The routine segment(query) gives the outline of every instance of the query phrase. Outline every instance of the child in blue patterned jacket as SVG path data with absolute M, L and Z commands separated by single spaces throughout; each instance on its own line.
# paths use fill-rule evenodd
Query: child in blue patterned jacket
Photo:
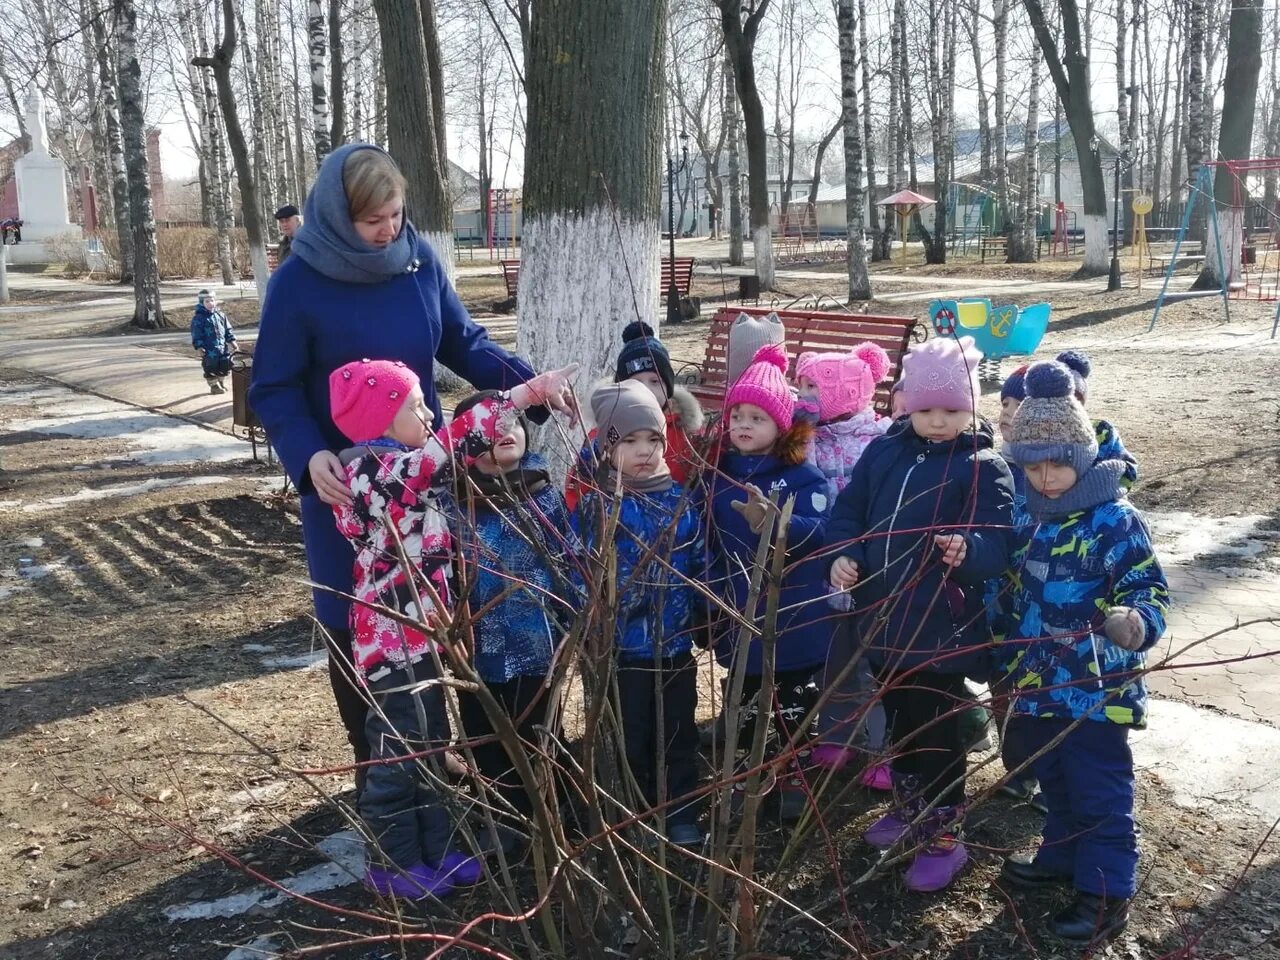
M 452 521 L 457 555 L 460 607 L 470 619 L 473 668 L 509 716 L 528 752 L 537 752 L 537 728 L 547 722 L 549 699 L 544 682 L 552 665 L 555 650 L 572 623 L 575 608 L 569 601 L 572 557 L 577 551 L 564 498 L 541 457 L 528 451 L 528 426 L 522 415 L 511 419 L 490 452 L 479 457 L 458 477 Z M 463 689 L 458 696 L 461 717 L 478 773 L 496 791 L 497 843 L 513 855 L 524 840 L 508 815 L 514 813 L 527 819 L 532 811 L 531 799 L 501 742 L 482 742 L 496 731 L 477 694 Z M 454 411 L 455 420 L 474 407 L 501 397 L 497 391 L 481 391 L 461 401 Z
M 666 417 L 651 389 L 635 380 L 597 387 L 589 400 L 603 460 L 572 518 L 589 557 L 604 561 L 601 549 L 606 531 L 613 528 L 617 592 L 616 628 L 617 662 L 616 681 L 627 762 L 645 801 L 655 806 L 691 794 L 697 787 L 699 737 L 695 726 L 696 668 L 691 646 L 702 603 L 691 583 L 702 569 L 704 553 L 700 512 L 680 485 L 675 482 L 665 461 Z M 698 804 L 689 802 L 666 808 L 666 828 L 669 841 L 680 846 L 699 847 L 705 837 L 697 822 Z M 665 794 L 659 790 L 665 768 Z
M 201 354 L 203 372 L 212 394 L 222 394 L 226 392 L 225 377 L 231 373 L 233 356 L 238 350 L 237 338 L 225 313 L 218 309 L 216 297 L 206 288 L 199 292 L 191 324 L 191 335 L 192 347 Z
M 1144 520 L 1124 495 L 1123 478 L 1129 465 L 1123 459 L 1099 459 L 1098 435 L 1074 395 L 1071 370 L 1062 363 L 1034 364 L 1025 375 L 1026 398 L 1014 417 L 1005 454 L 1020 464 L 1026 475 L 1027 522 L 1019 529 L 1013 556 L 1004 647 L 1014 725 L 1030 756 L 1048 808 L 1043 839 L 1034 859 L 1009 858 L 1003 876 L 1028 887 L 1071 882 L 1077 891 L 1074 902 L 1051 920 L 1054 934 L 1071 941 L 1106 940 L 1124 930 L 1137 879 L 1138 852 L 1134 814 L 1134 771 L 1127 733 L 1146 724 L 1145 654 L 1163 634 L 1170 596 Z

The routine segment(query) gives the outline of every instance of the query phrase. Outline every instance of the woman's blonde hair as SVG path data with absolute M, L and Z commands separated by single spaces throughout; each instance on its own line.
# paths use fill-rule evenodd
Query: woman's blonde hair
M 380 150 L 363 149 L 353 152 L 346 160 L 343 167 L 343 184 L 348 203 L 349 216 L 354 220 L 394 200 L 404 200 L 406 179 L 390 156 Z

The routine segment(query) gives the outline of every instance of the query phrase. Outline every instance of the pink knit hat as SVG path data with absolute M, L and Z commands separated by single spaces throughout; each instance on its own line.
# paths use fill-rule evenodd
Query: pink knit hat
M 947 337 L 936 337 L 910 350 L 903 358 L 902 389 L 906 412 L 910 413 L 933 408 L 956 410 L 975 410 L 980 393 L 978 367 L 983 354 L 976 349 L 974 338 L 965 336 L 957 340 Z
M 796 364 L 796 377 L 804 376 L 814 381 L 819 388 L 819 422 L 825 422 L 860 411 L 869 406 L 873 398 L 876 385 L 887 374 L 890 363 L 888 355 L 878 344 L 865 342 L 849 353 L 819 353 L 807 352 L 800 355 Z
M 754 404 L 766 412 L 784 433 L 792 427 L 795 401 L 785 375 L 788 362 L 784 347 L 778 344 L 768 344 L 758 350 L 750 364 L 730 389 L 725 399 L 724 408 L 727 412 L 738 404 L 747 403 Z
M 383 436 L 411 392 L 420 382 L 416 373 L 400 361 L 362 359 L 345 364 L 331 373 L 329 380 L 331 417 L 341 432 L 354 443 L 375 439 Z

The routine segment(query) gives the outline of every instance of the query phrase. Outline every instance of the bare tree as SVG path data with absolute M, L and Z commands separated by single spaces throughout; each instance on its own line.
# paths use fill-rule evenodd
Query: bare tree
M 235 0 L 221 0 L 223 19 L 223 36 L 212 55 L 193 58 L 195 66 L 211 68 L 215 79 L 219 104 L 235 168 L 254 279 L 261 297 L 265 293 L 270 273 L 267 263 L 261 215 L 255 174 L 241 125 L 236 97 L 232 83 L 231 74 L 238 38 Z
M 872 241 L 871 257 L 873 261 L 886 259 L 888 254 L 887 238 L 881 232 L 879 217 L 872 117 L 870 51 L 867 26 L 867 10 L 865 0 L 858 0 L 859 55 L 861 74 L 863 140 L 869 217 L 867 225 Z
M 1075 146 L 1083 190 L 1085 249 L 1080 275 L 1099 275 L 1106 272 L 1109 264 L 1106 189 L 1099 150 L 1090 89 L 1089 61 L 1082 44 L 1081 16 L 1076 0 L 1060 0 L 1061 28 L 1061 47 L 1046 18 L 1041 0 L 1023 0 L 1039 46 L 1065 112 Z
M 858 98 L 856 0 L 838 0 L 837 17 L 841 73 L 841 88 L 843 115 L 843 135 L 846 175 L 845 179 L 848 288 L 849 300 L 869 300 L 872 296 L 865 241 L 865 194 L 863 188 L 863 150 Z
M 770 6 L 770 0 L 715 0 L 720 11 L 726 51 L 732 63 L 737 95 L 743 114 L 748 166 L 749 216 L 754 252 L 754 269 L 763 289 L 774 289 L 776 284 L 770 217 L 768 183 L 767 140 L 763 108 L 756 78 L 754 51 L 763 19 Z
M 97 60 L 105 141 L 108 153 L 111 198 L 119 247 L 121 283 L 133 283 L 134 239 L 129 197 L 129 185 L 124 156 L 123 138 L 120 121 L 118 80 L 104 21 L 106 13 L 101 13 L 94 2 L 90 20 Z
M 146 150 L 141 69 L 137 55 L 137 15 L 133 0 L 116 0 L 116 42 L 122 111 L 122 133 L 133 231 L 135 308 L 132 323 L 144 329 L 157 329 L 169 326 L 160 301 L 155 221 L 152 207 Z
M 1263 0 L 1234 0 L 1231 8 L 1224 92 L 1225 102 L 1233 106 L 1223 112 L 1217 155 L 1220 161 L 1242 160 L 1252 156 L 1254 126 L 1261 62 L 1261 40 L 1263 21 Z M 1229 282 L 1239 270 L 1245 209 L 1236 203 L 1236 173 L 1223 164 L 1215 170 L 1214 197 L 1217 225 L 1208 231 L 1204 267 L 1195 284 L 1196 288 L 1217 287 Z
M 330 143 L 332 147 L 340 145 L 346 141 L 346 129 L 345 67 L 342 34 L 342 23 L 341 0 L 328 0 L 328 22 L 330 57 L 329 98 L 332 106 L 331 113 Z
M 957 15 L 955 6 L 942 0 L 929 0 L 926 63 L 926 75 L 934 165 L 934 225 L 925 242 L 925 259 L 927 263 L 946 263 L 948 237 L 948 204 L 954 148 L 955 50 Z
M 1036 261 L 1039 208 L 1039 67 L 1040 51 L 1033 39 L 1028 70 L 1029 81 L 1027 113 L 1024 131 L 1022 180 L 1017 227 L 1010 235 L 1008 244 L 1009 262 L 1028 263 Z
M 316 165 L 317 169 L 331 148 L 331 137 L 328 103 L 328 91 L 327 32 L 325 22 L 325 0 L 308 0 L 308 17 L 309 55 L 311 74 L 313 137 Z
M 740 147 L 740 123 L 736 85 L 733 76 L 733 62 L 726 51 L 724 63 L 724 86 L 722 122 L 725 126 L 727 143 L 729 263 L 738 267 L 744 263 Z
M 1010 214 L 1010 177 L 1008 151 L 1007 102 L 1007 80 L 1009 0 L 995 0 L 993 23 L 995 52 L 994 125 L 993 162 L 997 201 L 1001 221 L 997 226 L 1002 234 L 1008 229 Z

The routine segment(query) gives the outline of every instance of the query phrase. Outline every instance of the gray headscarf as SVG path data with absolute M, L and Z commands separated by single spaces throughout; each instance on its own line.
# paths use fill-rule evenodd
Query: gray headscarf
M 387 247 L 378 248 L 365 243 L 356 232 L 349 211 L 343 176 L 345 161 L 358 150 L 384 151 L 366 142 L 343 145 L 326 156 L 305 202 L 303 224 L 293 238 L 291 253 L 327 277 L 344 282 L 366 284 L 381 283 L 397 275 L 413 271 L 417 265 L 418 238 L 416 230 L 406 217 L 399 234 Z

